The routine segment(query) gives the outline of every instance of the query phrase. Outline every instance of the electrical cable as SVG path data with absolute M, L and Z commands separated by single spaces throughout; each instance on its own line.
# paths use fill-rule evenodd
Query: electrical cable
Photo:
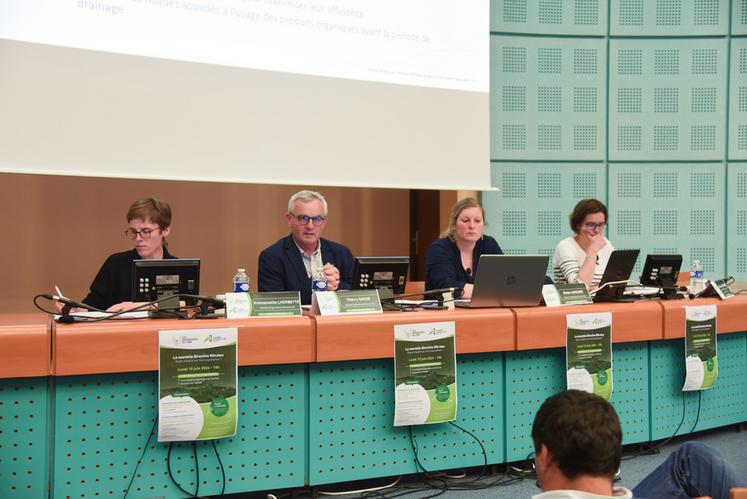
M 645 448 L 641 451 L 634 454 L 622 457 L 621 460 L 629 460 L 641 456 L 658 454 L 661 448 L 677 436 L 677 433 L 684 423 L 686 415 L 686 407 L 685 392 L 681 392 L 682 404 L 682 416 L 680 422 L 672 435 L 661 442 L 658 443 Z
M 401 475 L 391 483 L 381 486 L 374 487 L 356 490 L 338 491 L 337 492 L 329 491 L 317 490 L 316 493 L 320 495 L 329 496 L 338 496 L 350 494 L 361 494 L 369 492 L 373 492 L 390 488 L 392 488 L 398 484 L 401 481 L 402 477 Z
M 125 493 L 123 499 L 126 499 L 135 477 L 137 475 L 137 471 L 147 450 L 153 435 L 155 431 L 158 418 L 157 415 L 147 439 L 146 443 L 133 471 L 129 482 L 125 490 Z
M 219 464 L 222 476 L 222 485 L 221 489 L 220 496 L 223 496 L 225 492 L 226 482 L 226 478 L 224 466 L 221 459 L 214 439 L 211 442 L 217 459 Z
M 199 491 L 199 482 L 198 480 L 196 492 L 194 493 L 189 492 L 182 487 L 176 480 L 173 475 L 171 468 L 171 463 L 170 459 L 173 446 L 173 442 L 169 442 L 167 453 L 167 468 L 169 476 L 173 484 L 177 486 L 178 489 L 189 497 L 198 498 L 197 492 Z M 195 468 L 197 468 L 196 455 L 195 456 Z M 198 472 L 198 479 L 199 477 L 199 470 Z

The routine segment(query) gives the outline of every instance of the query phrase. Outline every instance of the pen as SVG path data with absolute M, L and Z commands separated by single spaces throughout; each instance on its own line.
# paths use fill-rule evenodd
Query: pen
M 55 285 L 55 289 L 57 293 L 58 296 L 62 298 L 66 298 L 65 297 L 62 293 L 57 285 Z

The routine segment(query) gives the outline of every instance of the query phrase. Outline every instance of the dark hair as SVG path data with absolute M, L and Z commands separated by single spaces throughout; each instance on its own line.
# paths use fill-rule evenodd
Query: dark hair
M 587 215 L 600 212 L 604 213 L 606 223 L 608 216 L 607 207 L 600 201 L 596 199 L 583 199 L 576 204 L 569 218 L 571 228 L 573 232 L 578 233 L 580 229 L 580 227 Z
M 151 197 L 138 199 L 130 205 L 127 214 L 127 221 L 129 222 L 135 219 L 149 220 L 158 225 L 161 229 L 165 229 L 171 225 L 171 209 L 168 203 L 157 198 Z
M 541 406 L 534 420 L 532 434 L 535 450 L 539 452 L 541 445 L 545 445 L 561 472 L 570 480 L 582 475 L 613 477 L 620 465 L 622 432 L 617 414 L 611 404 L 599 396 L 578 390 L 569 390 L 549 397 Z

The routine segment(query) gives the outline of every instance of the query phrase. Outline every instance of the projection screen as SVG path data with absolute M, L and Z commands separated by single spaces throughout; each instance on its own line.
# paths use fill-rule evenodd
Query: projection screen
M 381 0 L 107 0 L 3 0 L 0 4 L 0 172 L 283 184 L 444 189 L 490 189 L 489 142 L 489 5 L 486 1 L 430 0 L 397 1 Z

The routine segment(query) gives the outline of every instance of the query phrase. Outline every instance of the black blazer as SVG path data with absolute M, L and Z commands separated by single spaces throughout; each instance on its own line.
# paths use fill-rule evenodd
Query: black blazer
M 104 310 L 113 305 L 133 299 L 132 282 L 132 261 L 141 259 L 136 249 L 127 251 L 110 255 L 100 269 L 91 285 L 89 294 L 83 299 L 83 303 Z M 170 254 L 164 245 L 163 250 L 163 259 L 172 259 L 177 258 Z
M 258 273 L 258 288 L 260 292 L 283 291 L 299 291 L 302 304 L 311 304 L 311 279 L 307 274 L 300 252 L 291 235 L 288 235 L 262 251 L 259 256 Z M 323 264 L 330 263 L 337 267 L 340 273 L 340 284 L 338 289 L 351 289 L 353 266 L 353 256 L 350 250 L 343 245 L 321 238 L 321 255 Z
M 473 252 L 473 267 L 469 273 L 463 268 L 460 253 L 455 243 L 446 237 L 438 239 L 431 244 L 426 257 L 425 272 L 425 289 L 428 290 L 455 287 L 463 288 L 465 284 L 473 284 L 477 265 L 482 254 L 504 254 L 494 237 L 486 236 L 476 242 Z

